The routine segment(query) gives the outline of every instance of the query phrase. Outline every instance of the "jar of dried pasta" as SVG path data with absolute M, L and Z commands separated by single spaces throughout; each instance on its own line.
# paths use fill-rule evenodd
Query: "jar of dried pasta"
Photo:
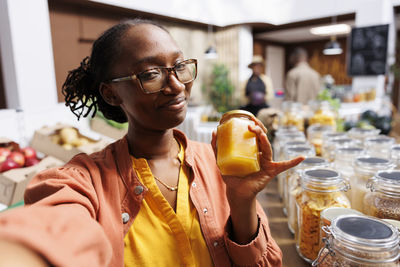
M 296 242 L 296 248 L 300 256 L 307 261 L 311 262 L 316 259 L 320 248 L 319 239 L 320 241 L 320 215 L 323 210 L 329 207 L 341 207 L 350 208 L 350 202 L 344 194 L 343 191 L 348 190 L 348 185 L 342 178 L 338 172 L 332 169 L 315 168 L 306 170 L 301 173 L 301 185 L 302 189 L 296 200 L 298 212 L 298 224 L 299 230 Z
M 348 137 L 346 133 L 344 132 L 327 132 L 322 134 L 322 139 L 321 152 L 321 156 L 325 158 L 328 158 L 328 154 L 330 153 L 330 149 L 328 147 L 328 141 L 335 139 L 345 138 Z
M 322 136 L 327 133 L 331 133 L 335 131 L 336 129 L 330 125 L 314 124 L 315 125 L 310 125 L 307 129 L 307 139 L 310 143 L 314 145 L 316 152 L 317 156 L 321 156 L 322 142 Z
M 354 127 L 356 128 L 351 128 L 348 132 L 349 137 L 355 139 L 359 140 L 362 146 L 364 145 L 364 141 L 366 138 L 373 137 L 379 135 L 380 131 L 379 129 L 366 129 L 360 128 Z
M 384 135 L 377 135 L 377 136 L 366 138 L 364 142 L 364 146 L 367 151 L 367 153 L 371 156 L 386 158 L 390 158 L 391 154 L 391 149 L 392 147 L 395 143 L 395 138 Z
M 302 104 L 297 102 L 287 101 L 286 101 L 282 103 L 283 116 L 282 116 L 280 121 L 280 125 L 285 126 L 292 125 L 296 127 L 299 131 L 304 131 L 304 115 L 302 109 Z
M 355 161 L 355 165 L 354 169 L 355 173 L 354 179 L 350 179 L 351 191 L 351 200 L 350 198 L 352 208 L 362 212 L 364 211 L 364 204 L 363 202 L 365 194 L 370 190 L 366 186 L 369 179 L 374 176 L 377 171 L 384 170 L 390 170 L 394 168 L 394 165 L 390 159 L 366 156 L 360 156 Z
M 393 145 L 391 149 L 391 158 L 393 162 L 396 166 L 395 168 L 398 169 L 400 169 L 400 145 L 396 144 L 398 145 Z
M 321 250 L 317 259 L 313 262 L 312 266 L 327 267 L 385 267 L 399 267 L 400 250 L 399 245 L 399 234 L 396 228 L 392 225 L 384 221 L 372 217 L 352 215 L 343 215 L 333 220 L 332 225 L 324 228 L 328 236 L 325 240 L 325 246 Z
M 300 173 L 306 169 L 315 168 L 326 168 L 330 165 L 324 158 L 318 157 L 306 157 L 300 164 L 293 168 L 293 170 L 288 177 L 287 189 L 288 193 L 287 208 L 288 223 L 288 227 L 291 232 L 295 234 L 295 241 L 296 239 L 298 230 L 297 223 L 297 214 L 296 199 L 297 195 L 301 192 L 300 179 Z
M 312 117 L 309 118 L 309 125 L 318 124 L 323 125 L 327 125 L 332 126 L 336 131 L 336 121 L 337 115 L 336 113 L 330 104 L 326 101 L 321 101 L 317 106 Z
M 368 180 L 367 187 L 372 191 L 365 195 L 364 202 L 364 212 L 365 214 L 384 219 L 389 219 L 400 220 L 400 171 L 396 170 L 390 170 L 388 171 L 378 171 L 373 177 Z
M 301 146 L 290 146 L 285 148 L 284 150 L 285 160 L 289 160 L 295 158 L 299 156 L 308 157 L 314 157 L 315 155 L 315 151 L 313 146 L 309 145 L 305 145 Z M 288 203 L 288 182 L 289 178 L 295 170 L 293 168 L 283 172 L 282 178 L 283 196 L 283 210 L 286 215 L 287 215 Z

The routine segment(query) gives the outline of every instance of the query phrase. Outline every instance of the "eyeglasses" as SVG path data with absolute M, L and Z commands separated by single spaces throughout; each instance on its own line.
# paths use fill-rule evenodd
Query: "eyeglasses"
M 120 78 L 116 78 L 109 81 L 110 82 L 118 82 L 138 79 L 142 90 L 147 94 L 155 93 L 163 90 L 166 86 L 168 82 L 168 77 L 170 72 L 172 71 L 180 82 L 184 84 L 191 82 L 196 79 L 197 73 L 197 59 L 189 59 L 180 62 L 176 64 L 172 67 L 159 67 L 150 69 L 133 75 Z

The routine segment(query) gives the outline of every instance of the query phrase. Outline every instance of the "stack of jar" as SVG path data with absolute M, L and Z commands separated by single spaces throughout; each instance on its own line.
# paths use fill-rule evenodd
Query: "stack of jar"
M 304 131 L 304 127 L 305 121 L 304 116 L 302 110 L 302 104 L 297 102 L 288 101 L 284 101 L 282 104 L 283 116 L 281 116 L 280 123 L 281 126 L 294 126 L 300 131 Z

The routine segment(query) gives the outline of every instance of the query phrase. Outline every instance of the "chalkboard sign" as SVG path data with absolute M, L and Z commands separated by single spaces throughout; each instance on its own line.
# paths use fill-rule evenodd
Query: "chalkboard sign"
M 349 76 L 364 75 L 376 75 L 385 74 L 386 70 L 388 35 L 389 24 L 383 25 L 365 27 L 353 28 L 351 34 L 350 45 L 349 43 L 350 52 L 348 68 L 348 72 Z

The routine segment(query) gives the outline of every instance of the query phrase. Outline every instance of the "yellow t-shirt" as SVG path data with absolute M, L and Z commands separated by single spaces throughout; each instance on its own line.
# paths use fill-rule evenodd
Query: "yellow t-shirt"
M 149 190 L 145 196 L 138 214 L 124 239 L 124 264 L 126 267 L 141 266 L 169 266 L 214 266 L 202 233 L 197 212 L 190 199 L 189 194 L 189 188 L 188 169 L 182 164 L 180 170 L 177 195 L 176 213 L 161 193 L 156 183 L 146 160 L 142 158 L 137 159 L 132 157 L 133 165 L 139 179 Z M 184 156 L 184 149 L 180 143 L 181 149 L 178 156 L 180 161 L 183 162 Z

